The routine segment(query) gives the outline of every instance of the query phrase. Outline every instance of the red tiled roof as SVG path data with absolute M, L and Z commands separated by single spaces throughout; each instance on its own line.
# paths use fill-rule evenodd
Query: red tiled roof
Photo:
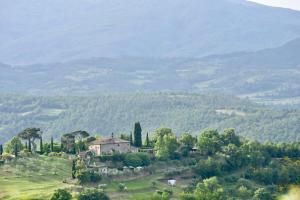
M 94 145 L 109 144 L 115 144 L 126 143 L 130 143 L 130 141 L 125 140 L 117 138 L 105 138 L 101 139 L 95 140 L 89 143 L 89 145 Z

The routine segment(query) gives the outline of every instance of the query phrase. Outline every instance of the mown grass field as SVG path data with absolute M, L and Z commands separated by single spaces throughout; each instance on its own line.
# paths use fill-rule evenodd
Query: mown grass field
M 69 178 L 71 174 L 71 162 L 67 159 L 56 157 L 38 156 L 36 157 L 21 158 L 16 161 L 0 166 L 0 200 L 42 200 L 49 199 L 55 190 L 59 188 L 68 188 L 73 186 L 69 184 L 63 183 L 63 180 Z M 150 198 L 156 190 L 171 189 L 173 192 L 173 199 L 177 199 L 178 195 L 182 191 L 181 187 L 186 184 L 184 181 L 179 181 L 177 187 L 171 187 L 167 185 L 167 181 L 161 181 L 162 173 L 154 173 L 156 174 L 126 181 L 110 181 L 109 178 L 105 178 L 100 184 L 107 184 L 107 188 L 105 190 L 112 200 L 146 200 Z M 118 183 L 124 183 L 128 190 L 122 192 L 118 190 Z M 151 182 L 156 182 L 156 186 L 154 188 Z M 72 196 L 76 197 L 75 192 Z

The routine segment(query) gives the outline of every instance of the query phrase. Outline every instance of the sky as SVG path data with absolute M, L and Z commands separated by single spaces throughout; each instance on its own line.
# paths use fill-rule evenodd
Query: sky
M 300 0 L 249 0 L 251 1 L 264 4 L 272 6 L 288 8 L 296 10 L 300 10 Z

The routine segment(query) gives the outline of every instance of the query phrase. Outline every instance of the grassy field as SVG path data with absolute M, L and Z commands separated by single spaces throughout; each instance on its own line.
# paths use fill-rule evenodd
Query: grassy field
M 119 192 L 118 189 L 118 184 L 121 182 L 112 182 L 108 184 L 108 189 L 106 190 L 110 197 L 114 200 L 145 200 L 150 199 L 150 198 L 156 190 L 158 190 L 169 189 L 173 191 L 173 198 L 176 199 L 181 191 L 182 191 L 181 187 L 186 184 L 184 181 L 179 181 L 177 185 L 178 186 L 172 187 L 167 185 L 167 181 L 160 181 L 162 174 L 156 174 L 149 176 L 145 177 L 134 180 L 126 181 L 122 181 L 128 189 L 126 192 Z M 154 187 L 152 186 L 152 182 L 156 182 L 156 186 Z
M 37 156 L 39 158 L 23 158 L 11 163 L 0 166 L 0 200 L 31 200 L 48 199 L 52 195 L 53 191 L 59 188 L 63 188 L 67 185 L 63 183 L 63 179 L 64 179 L 70 176 L 71 170 L 71 166 L 70 162 L 66 159 L 54 157 Z
M 71 163 L 69 160 L 57 157 L 38 156 L 36 157 L 21 158 L 16 161 L 0 166 L 0 200 L 42 200 L 49 199 L 55 190 L 59 188 L 68 188 L 73 186 L 62 182 L 63 180 L 70 177 L 71 173 Z M 185 181 L 179 181 L 177 187 L 169 187 L 166 180 L 162 181 L 161 178 L 164 175 L 161 173 L 154 173 L 156 174 L 128 181 L 112 181 L 107 178 L 100 182 L 108 185 L 106 191 L 112 200 L 145 200 L 150 199 L 151 195 L 157 190 L 170 189 L 174 192 L 173 199 L 176 199 L 182 190 L 181 186 L 186 185 Z M 118 183 L 124 183 L 128 190 L 122 192 L 118 190 Z M 156 182 L 156 186 L 154 188 L 151 182 Z M 77 196 L 74 192 L 72 196 Z

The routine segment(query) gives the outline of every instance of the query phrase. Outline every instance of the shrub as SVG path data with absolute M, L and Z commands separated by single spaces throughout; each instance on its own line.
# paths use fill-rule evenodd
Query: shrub
M 123 162 L 125 158 L 125 154 L 117 153 L 119 152 L 114 152 L 112 156 L 111 155 L 111 160 L 114 162 Z
M 77 174 L 77 178 L 80 184 L 88 183 L 92 182 L 95 183 L 101 181 L 102 177 L 100 174 L 96 173 L 93 171 L 83 171 Z
M 136 154 L 130 153 L 126 155 L 125 158 L 124 163 L 126 166 L 130 166 L 135 167 L 142 166 L 143 162 L 142 159 Z
M 151 184 L 153 188 L 156 188 L 157 184 L 157 182 L 153 181 L 152 180 Z
M 239 180 L 238 178 L 237 185 L 239 187 L 243 186 L 249 189 L 252 189 L 254 187 L 252 182 L 246 179 L 242 178 L 240 178 Z
M 109 200 L 109 198 L 104 192 L 94 189 L 92 190 L 88 189 L 90 190 L 86 190 L 80 193 L 78 197 L 78 200 Z
M 221 171 L 221 164 L 217 161 L 211 158 L 206 159 L 208 160 L 200 160 L 198 164 L 193 168 L 194 172 L 199 175 L 203 178 L 209 178 L 213 176 L 217 176 L 220 175 Z
M 188 193 L 181 193 L 180 195 L 180 199 L 183 200 L 197 200 L 196 196 L 194 194 Z
M 51 200 L 70 200 L 72 199 L 72 195 L 67 191 L 63 189 L 58 189 L 58 191 L 57 189 L 53 195 L 52 194 Z
M 120 191 L 124 191 L 126 188 L 125 184 L 121 183 L 119 183 L 118 186 L 118 190 Z
M 149 166 L 151 162 L 151 160 L 149 154 L 145 153 L 139 153 L 135 154 L 142 160 L 142 166 Z
M 256 190 L 253 197 L 253 200 L 272 200 L 274 199 L 269 191 L 268 191 L 264 188 L 260 188 Z

